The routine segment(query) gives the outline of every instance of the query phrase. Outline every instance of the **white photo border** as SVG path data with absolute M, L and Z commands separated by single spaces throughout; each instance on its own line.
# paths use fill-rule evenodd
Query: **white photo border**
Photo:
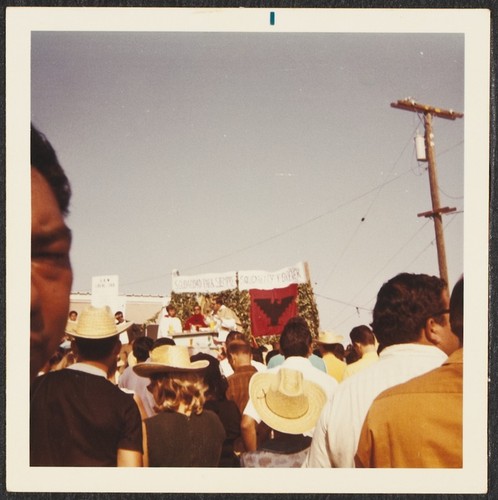
M 477 336 L 465 347 L 464 408 L 464 468 L 456 470 L 380 470 L 332 469 L 278 469 L 122 469 L 29 467 L 29 336 L 19 333 L 29 331 L 28 299 L 30 278 L 29 256 L 30 240 L 29 166 L 30 94 L 30 43 L 32 31 L 156 31 L 243 32 L 430 33 L 465 33 L 465 212 L 464 217 L 465 329 L 482 333 L 488 331 L 488 264 L 489 108 L 490 12 L 483 9 L 323 9 L 115 8 L 8 7 L 6 11 L 6 127 L 7 236 L 6 247 L 7 264 L 6 415 L 6 479 L 7 491 L 42 492 L 141 492 L 146 492 L 316 493 L 484 493 L 487 489 L 487 361 L 488 339 L 486 335 Z M 275 12 L 276 24 L 270 25 L 270 12 Z M 472 436 L 468 431 L 472 424 Z

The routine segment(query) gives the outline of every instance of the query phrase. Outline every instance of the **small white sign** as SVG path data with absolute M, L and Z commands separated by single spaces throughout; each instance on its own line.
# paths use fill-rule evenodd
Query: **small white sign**
M 92 297 L 91 304 L 96 307 L 101 307 L 108 304 L 113 309 L 117 304 L 119 285 L 119 275 L 106 275 L 104 276 L 96 276 L 92 277 Z

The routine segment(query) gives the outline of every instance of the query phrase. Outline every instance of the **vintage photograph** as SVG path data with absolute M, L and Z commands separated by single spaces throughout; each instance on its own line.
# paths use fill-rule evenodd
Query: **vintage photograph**
M 7 485 L 8 491 L 144 491 L 136 478 L 149 477 L 146 492 L 363 493 L 388 492 L 453 493 L 487 491 L 487 300 L 489 81 L 489 12 L 482 10 L 200 9 L 8 8 L 7 15 Z

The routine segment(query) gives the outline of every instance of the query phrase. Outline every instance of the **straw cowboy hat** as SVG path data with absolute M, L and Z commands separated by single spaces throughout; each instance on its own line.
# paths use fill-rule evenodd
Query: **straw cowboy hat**
M 332 332 L 324 331 L 320 331 L 318 337 L 316 340 L 317 343 L 327 344 L 331 344 L 342 343 L 344 339 L 345 338 L 341 335 Z
M 66 333 L 74 337 L 98 340 L 108 338 L 119 334 L 131 326 L 133 322 L 126 322 L 116 325 L 114 316 L 109 306 L 99 307 L 89 306 L 80 313 L 77 322 L 71 322 L 66 325 Z
M 190 361 L 189 352 L 186 346 L 177 345 L 173 346 L 169 345 L 163 345 L 155 348 L 151 352 L 150 361 L 139 363 L 132 368 L 139 376 L 148 377 L 152 374 L 174 372 L 192 372 L 204 369 L 209 365 L 209 361 L 205 360 L 201 360 L 193 362 Z
M 323 389 L 315 383 L 304 379 L 301 372 L 282 367 L 279 371 L 273 373 L 269 372 L 263 372 L 255 373 L 250 380 L 249 391 L 251 401 L 262 420 L 270 427 L 280 432 L 291 434 L 301 434 L 313 428 L 317 421 L 327 398 Z

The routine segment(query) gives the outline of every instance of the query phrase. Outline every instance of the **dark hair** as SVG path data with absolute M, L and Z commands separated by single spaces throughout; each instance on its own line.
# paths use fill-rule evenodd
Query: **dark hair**
M 45 136 L 41 133 L 31 124 L 31 166 L 37 170 L 45 179 L 51 188 L 62 214 L 67 215 L 69 211 L 69 204 L 71 196 L 71 190 L 69 181 L 62 168 L 57 158 L 55 151 Z
M 247 354 L 253 354 L 253 351 L 249 343 L 245 341 L 239 340 L 230 343 L 227 348 L 227 355 L 238 354 L 242 353 Z
M 345 355 L 345 350 L 344 346 L 340 343 L 335 343 L 333 344 L 320 344 L 320 348 L 323 349 L 323 352 L 328 352 L 334 354 L 338 359 L 343 360 Z
M 345 356 L 345 360 L 348 365 L 353 363 L 359 360 L 360 358 L 359 354 L 357 353 L 352 344 L 349 344 L 346 348 L 344 358 Z
M 255 348 L 257 347 L 251 347 L 251 348 L 253 359 L 254 360 L 258 362 L 263 363 L 263 352 L 261 349 L 261 347 Z
M 284 357 L 285 358 L 292 356 L 308 357 L 310 347 L 312 340 L 310 329 L 305 319 L 301 317 L 293 317 L 288 320 L 283 329 L 280 339 L 280 350 Z
M 175 310 L 176 310 L 176 307 L 171 303 L 166 306 L 166 311 Z
M 79 360 L 94 361 L 102 361 L 110 355 L 119 341 L 119 335 L 114 335 L 114 336 L 102 339 L 75 338 L 75 341 Z
M 114 315 L 115 316 L 119 315 L 123 315 L 123 312 L 121 311 L 116 311 Z
M 450 323 L 452 332 L 459 338 L 461 344 L 463 345 L 464 316 L 464 286 L 463 275 L 453 288 L 450 300 Z
M 228 347 L 228 344 L 234 341 L 247 341 L 246 336 L 242 333 L 237 331 L 231 330 L 227 335 L 225 341 L 225 343 Z
M 419 341 L 420 333 L 429 318 L 433 318 L 438 323 L 443 325 L 445 321 L 443 312 L 445 306 L 443 299 L 443 292 L 447 287 L 445 281 L 437 277 L 424 274 L 417 274 L 401 273 L 393 278 L 383 285 L 378 293 L 376 302 L 373 312 L 373 321 L 371 325 L 380 345 L 381 349 L 390 345 L 414 342 Z
M 142 362 L 146 361 L 149 356 L 151 350 L 154 343 L 153 339 L 149 337 L 142 336 L 137 338 L 133 341 L 133 345 L 132 347 L 133 351 L 133 355 L 134 355 L 138 362 Z
M 375 338 L 372 331 L 368 326 L 364 325 L 359 326 L 355 327 L 351 330 L 350 334 L 350 338 L 352 342 L 358 343 L 364 346 L 369 345 L 375 345 Z
M 200 372 L 204 379 L 204 380 L 208 387 L 206 394 L 207 399 L 222 400 L 226 400 L 226 391 L 228 387 L 228 383 L 226 379 L 221 373 L 219 361 L 214 357 L 205 353 L 198 353 L 190 357 L 191 362 L 202 360 L 206 360 L 210 363 L 205 369 Z
M 174 339 L 167 337 L 162 337 L 157 339 L 156 339 L 153 344 L 153 348 L 151 350 L 164 345 L 172 345 L 172 346 L 176 345 Z
M 279 350 L 275 349 L 274 349 L 267 353 L 265 360 L 266 365 L 268 365 L 268 364 L 273 357 L 278 355 L 280 354 Z

